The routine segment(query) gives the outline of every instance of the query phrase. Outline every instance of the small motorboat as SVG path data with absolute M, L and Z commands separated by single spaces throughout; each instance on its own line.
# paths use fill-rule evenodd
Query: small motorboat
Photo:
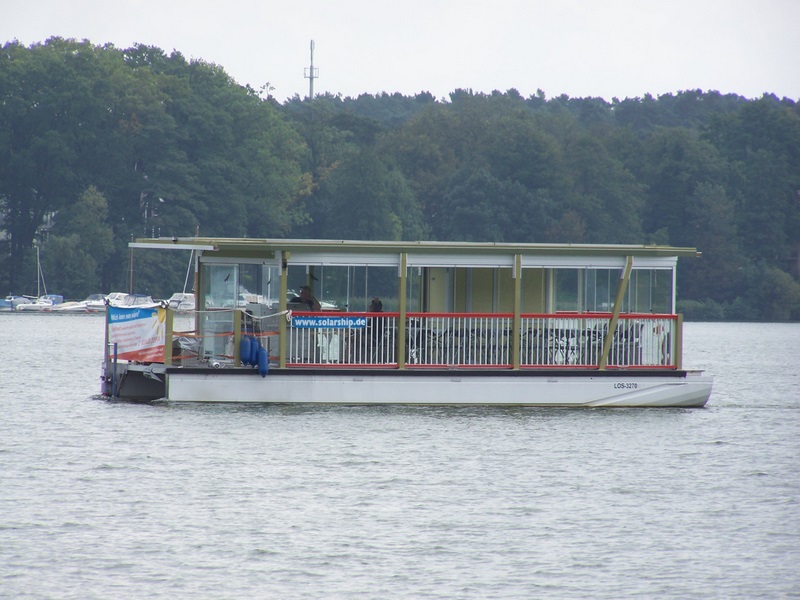
M 167 304 L 170 309 L 178 311 L 191 311 L 195 310 L 196 304 L 194 293 L 175 293 L 168 299 Z
M 160 301 L 154 301 L 151 296 L 143 294 L 126 294 L 122 301 L 114 302 L 109 301 L 109 306 L 121 308 L 148 308 L 163 307 L 164 303 Z
M 105 299 L 105 295 L 101 294 L 92 294 L 82 301 L 65 302 L 61 304 L 57 305 L 52 308 L 52 312 L 72 314 L 96 313 L 105 312 L 106 308 Z
M 47 294 L 37 298 L 35 301 L 29 303 L 19 304 L 16 308 L 17 311 L 44 312 L 50 312 L 54 307 L 63 303 L 63 296 L 54 294 Z
M 12 311 L 16 310 L 19 305 L 32 303 L 34 301 L 32 299 L 24 296 L 10 295 L 4 299 L 0 299 L 0 312 L 5 312 Z

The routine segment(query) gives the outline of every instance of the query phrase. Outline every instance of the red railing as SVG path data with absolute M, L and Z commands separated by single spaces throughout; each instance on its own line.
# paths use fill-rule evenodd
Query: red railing
M 407 313 L 405 333 L 405 363 L 407 367 L 466 367 L 511 368 L 513 364 L 513 315 L 490 313 L 415 313 Z M 336 316 L 366 319 L 365 323 L 350 327 L 288 328 L 288 366 L 331 365 L 396 368 L 399 363 L 398 313 L 382 313 L 336 313 Z M 612 315 L 608 313 L 521 314 L 519 333 L 519 368 L 598 368 Z M 620 316 L 609 346 L 606 366 L 620 368 L 675 368 L 677 315 L 626 314 Z M 320 313 L 294 313 L 299 317 L 315 316 Z
M 560 313 L 556 314 L 522 314 L 521 324 L 520 367 L 597 367 L 601 358 L 612 315 L 608 313 Z M 676 315 L 646 314 L 622 314 L 619 319 L 610 343 L 607 363 L 609 367 L 652 367 L 674 368 Z
M 414 313 L 407 313 L 404 335 L 404 363 L 409 368 L 512 368 L 514 364 L 514 316 L 507 313 Z M 334 326 L 287 327 L 287 366 L 335 365 L 383 368 L 397 368 L 400 362 L 399 313 L 295 313 L 296 318 L 317 317 L 345 323 Z M 608 313 L 573 313 L 539 314 L 531 313 L 520 315 L 518 358 L 519 368 L 596 368 L 600 365 L 612 315 Z M 624 314 L 619 316 L 613 335 L 609 341 L 605 366 L 612 368 L 676 368 L 678 364 L 678 321 L 676 315 Z M 236 337 L 227 318 L 208 320 L 215 312 L 200 322 L 200 331 L 194 331 L 194 317 L 186 314 L 181 321 L 176 317 L 171 340 L 166 346 L 171 349 L 173 362 L 187 364 L 200 361 L 235 363 Z M 244 319 L 245 333 L 257 337 L 274 361 L 278 360 L 280 352 L 276 326 L 267 328 Z

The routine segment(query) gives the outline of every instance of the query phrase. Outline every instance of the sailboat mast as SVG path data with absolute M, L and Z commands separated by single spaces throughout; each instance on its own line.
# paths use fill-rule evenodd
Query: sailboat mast
M 44 294 L 47 295 L 46 284 L 44 278 L 43 271 L 41 267 L 40 258 L 40 250 L 38 244 L 36 245 L 37 263 L 37 298 L 41 296 L 41 292 L 43 288 Z

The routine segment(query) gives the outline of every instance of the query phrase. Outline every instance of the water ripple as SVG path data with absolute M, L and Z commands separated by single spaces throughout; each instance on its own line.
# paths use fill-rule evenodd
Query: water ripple
M 0 388 L 5 408 L 0 425 L 0 595 L 11 598 L 150 598 L 243 597 L 316 598 L 622 598 L 786 597 L 800 594 L 800 463 L 799 377 L 794 363 L 800 354 L 800 326 L 687 324 L 685 361 L 714 371 L 717 383 L 708 409 L 621 410 L 292 407 L 136 405 L 96 399 L 103 320 L 39 317 L 0 317 L 0 332 L 15 342 L 14 356 L 36 358 L 43 346 L 59 350 L 46 364 L 29 368 L 31 360 L 4 365 Z M 731 348 L 758 349 L 739 361 Z

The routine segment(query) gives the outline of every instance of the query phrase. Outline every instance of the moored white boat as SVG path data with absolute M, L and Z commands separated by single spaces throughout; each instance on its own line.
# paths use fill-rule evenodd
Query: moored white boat
M 105 304 L 114 306 L 115 305 L 121 305 L 130 294 L 123 292 L 112 292 L 105 296 Z
M 31 302 L 27 303 L 19 303 L 13 308 L 18 311 L 29 312 L 50 312 L 54 306 L 62 304 L 64 300 L 63 296 L 56 294 L 48 294 L 41 265 L 39 245 L 36 246 L 37 268 L 37 297 L 33 298 Z M 40 293 L 44 290 L 44 294 Z
M 178 311 L 194 311 L 196 306 L 194 293 L 179 292 L 174 294 L 167 300 L 167 304 L 170 309 Z
M 115 293 L 107 296 L 107 305 L 120 308 L 153 308 L 162 306 L 164 303 L 154 300 L 151 296 L 143 294 L 131 294 Z
M 29 304 L 33 302 L 33 299 L 23 296 L 9 295 L 4 299 L 0 299 L 0 312 L 4 312 L 13 311 L 19 306 L 23 304 Z
M 682 365 L 682 319 L 675 311 L 675 273 L 678 257 L 695 257 L 695 249 L 659 246 L 506 244 L 192 238 L 175 240 L 139 240 L 131 246 L 161 251 L 176 249 L 194 250 L 198 307 L 189 320 L 170 309 L 109 307 L 103 394 L 136 400 L 164 399 L 175 402 L 211 402 L 537 406 L 704 406 L 711 392 L 712 378 Z M 331 299 L 348 310 L 299 311 L 286 302 L 288 290 L 302 287 Z M 260 297 L 284 299 L 269 305 L 251 301 L 240 307 L 239 293 L 243 285 Z
M 105 312 L 106 308 L 105 300 L 106 296 L 102 294 L 92 294 L 82 301 L 77 301 L 65 302 L 53 307 L 51 312 L 57 313 L 74 314 L 88 314 Z
M 55 294 L 46 294 L 39 297 L 31 303 L 21 304 L 17 305 L 16 310 L 26 312 L 49 312 L 59 305 L 63 303 L 63 296 Z
M 85 305 L 88 312 L 105 312 L 106 308 L 106 295 L 97 293 L 89 295 L 83 302 Z

